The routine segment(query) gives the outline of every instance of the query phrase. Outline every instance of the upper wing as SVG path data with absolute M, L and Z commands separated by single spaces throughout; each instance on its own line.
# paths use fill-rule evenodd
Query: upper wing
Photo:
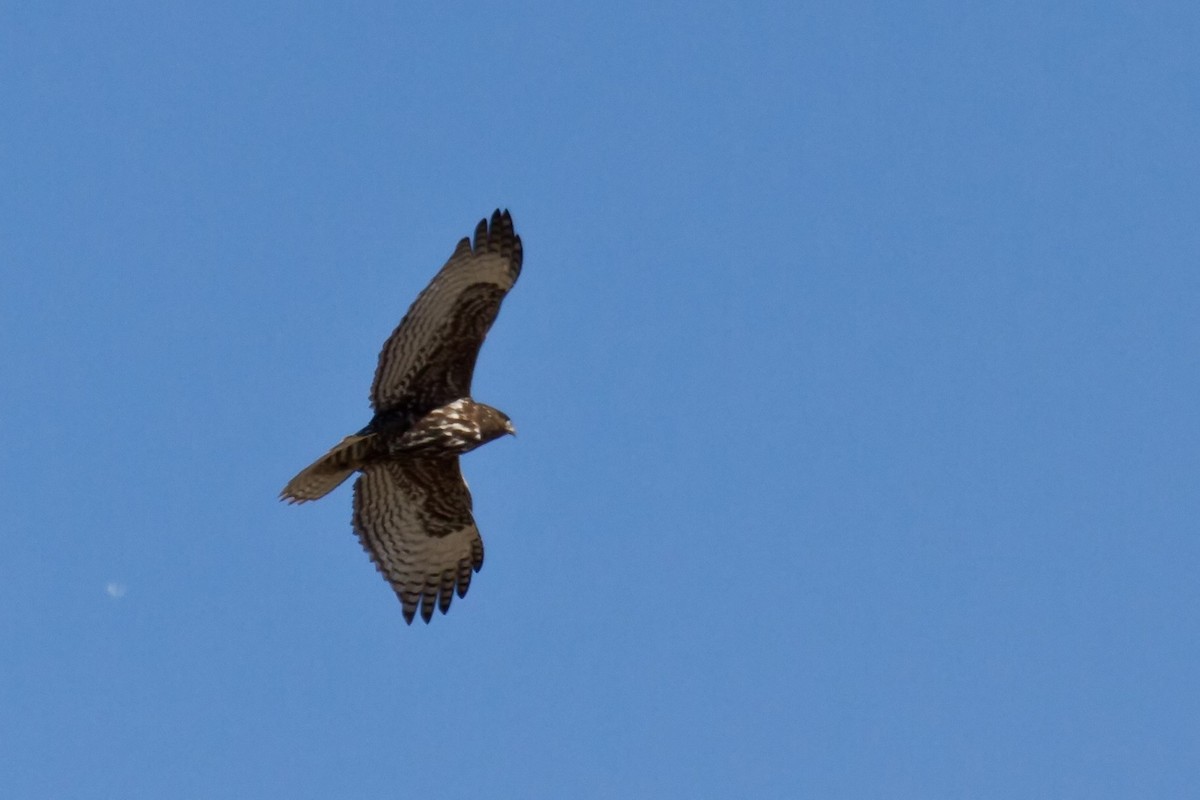
M 371 402 L 377 412 L 404 406 L 425 411 L 469 395 L 474 366 L 485 335 L 496 318 L 501 302 L 518 278 L 522 263 L 522 245 L 508 212 L 495 211 L 489 229 L 488 220 L 481 220 L 474 233 L 474 245 L 467 237 L 460 241 L 451 257 L 416 300 L 383 347 L 371 390 Z
M 460 598 L 466 594 L 473 572 L 480 569 L 483 562 L 483 543 L 471 514 L 472 502 L 456 458 L 374 462 L 365 466 L 355 484 L 353 525 L 365 550 L 400 598 L 405 619 L 411 624 L 419 605 L 422 618 L 429 623 L 436 605 L 446 614 L 455 591 Z

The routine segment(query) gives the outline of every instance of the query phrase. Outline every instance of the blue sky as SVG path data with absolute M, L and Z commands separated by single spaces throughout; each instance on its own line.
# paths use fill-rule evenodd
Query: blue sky
M 0 337 L 0 423 L 6 553 L 0 583 L 0 793 L 13 798 L 735 797 L 828 798 L 1190 797 L 1199 783 L 1200 520 L 1200 201 L 1200 11 L 1185 3 L 623 3 L 11 4 L 0 10 Z M 482 351 L 474 396 L 511 414 L 520 431 L 465 458 L 488 563 L 449 615 L 410 628 L 351 533 L 348 487 L 313 505 L 289 508 L 275 499 L 286 479 L 368 418 L 367 392 L 381 343 L 460 238 L 495 207 L 510 208 L 525 244 L 525 270 Z

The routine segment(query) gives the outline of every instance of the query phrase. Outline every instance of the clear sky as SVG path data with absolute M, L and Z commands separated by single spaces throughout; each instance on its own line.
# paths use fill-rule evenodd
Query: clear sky
M 1200 786 L 1200 198 L 1200 13 L 1194 3 L 614 2 L 598 3 L 25 3 L 0 7 L 0 419 L 4 549 L 0 587 L 0 795 L 6 798 L 1184 798 Z M 290 476 L 369 419 L 367 392 L 381 343 L 462 236 L 496 207 L 510 208 L 525 245 L 525 268 L 481 355 L 474 396 L 511 414 L 520 432 L 465 457 L 488 562 L 450 614 L 411 627 L 351 533 L 349 486 L 311 506 L 285 507 L 275 497 Z

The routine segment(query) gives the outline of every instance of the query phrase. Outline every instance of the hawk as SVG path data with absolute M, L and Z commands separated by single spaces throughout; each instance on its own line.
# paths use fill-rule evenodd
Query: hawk
M 459 456 L 506 434 L 516 434 L 510 418 L 501 411 L 471 399 L 471 381 L 479 350 L 522 266 L 522 244 L 508 212 L 499 210 L 476 226 L 473 240 L 463 237 L 444 266 L 417 298 L 382 348 L 370 393 L 374 416 L 365 428 L 346 438 L 295 477 L 282 490 L 280 498 L 294 504 L 322 498 L 358 471 L 353 493 L 353 527 L 364 549 L 398 596 L 406 622 L 411 624 L 417 611 L 428 624 L 436 607 L 446 614 L 454 594 L 463 597 L 483 562 L 483 543 L 473 517 L 471 496 L 460 471 Z

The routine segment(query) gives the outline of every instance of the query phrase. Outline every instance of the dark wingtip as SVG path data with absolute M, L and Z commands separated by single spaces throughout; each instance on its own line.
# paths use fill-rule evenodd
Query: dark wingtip
M 520 237 L 516 234 L 510 211 L 497 208 L 492 215 L 489 222 L 486 218 L 480 221 L 475 232 L 473 249 L 477 253 L 484 251 L 499 253 L 510 260 L 515 269 L 514 279 L 519 274 L 523 258 L 523 249 Z
M 396 593 L 402 605 L 402 613 L 407 624 L 411 625 L 413 623 L 419 602 L 419 594 L 415 599 L 410 596 L 405 598 L 406 592 L 402 593 L 399 589 Z
M 488 220 L 485 218 L 478 223 L 475 230 L 473 239 L 474 245 L 474 250 L 477 252 L 485 247 L 488 239 Z
M 476 247 L 482 242 L 494 241 L 502 237 L 511 237 L 514 231 L 511 213 L 506 209 L 496 208 L 489 218 L 481 219 L 476 228 L 475 237 Z M 481 240 L 480 236 L 481 231 L 485 234 Z

